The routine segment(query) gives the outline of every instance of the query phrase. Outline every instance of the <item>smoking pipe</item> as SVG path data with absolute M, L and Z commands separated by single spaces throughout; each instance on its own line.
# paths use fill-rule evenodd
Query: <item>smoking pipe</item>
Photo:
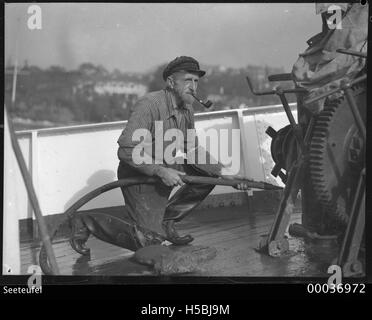
M 197 97 L 192 93 L 190 93 L 194 98 L 196 100 L 202 105 L 206 108 L 210 108 L 211 107 L 213 103 L 209 100 L 208 100 L 205 102 Z

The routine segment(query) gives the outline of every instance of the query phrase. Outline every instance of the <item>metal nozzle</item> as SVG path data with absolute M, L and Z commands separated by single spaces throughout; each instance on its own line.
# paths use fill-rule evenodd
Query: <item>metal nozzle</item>
M 194 93 L 190 93 L 194 98 L 196 100 L 202 105 L 206 108 L 210 108 L 211 107 L 213 103 L 209 100 L 208 100 L 205 102 L 204 102 L 193 94 Z

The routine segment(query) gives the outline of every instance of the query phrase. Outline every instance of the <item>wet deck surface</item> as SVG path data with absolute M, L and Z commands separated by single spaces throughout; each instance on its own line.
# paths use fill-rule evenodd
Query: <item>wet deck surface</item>
M 255 251 L 262 235 L 268 233 L 275 215 L 262 212 L 248 212 L 246 207 L 230 207 L 228 208 L 216 208 L 196 211 L 182 222 L 178 224 L 178 229 L 181 233 L 190 233 L 196 240 L 191 244 L 212 247 L 217 250 L 217 255 L 214 259 L 203 265 L 202 269 L 196 272 L 182 275 L 184 276 L 245 277 L 290 277 L 327 276 L 326 270 L 336 256 L 335 249 L 328 246 L 310 246 L 304 243 L 302 239 L 289 237 L 290 251 L 285 257 L 276 258 L 261 254 Z M 86 244 L 91 248 L 91 257 L 84 257 L 74 251 L 66 240 L 60 240 L 53 244 L 57 261 L 61 275 L 93 275 L 122 276 L 141 276 L 154 275 L 154 270 L 150 267 L 138 264 L 133 259 L 133 252 L 114 246 L 91 237 Z M 28 266 L 32 264 L 38 264 L 38 255 L 40 248 L 29 243 L 23 243 L 21 247 L 21 273 L 26 275 Z M 291 222 L 301 222 L 301 216 L 298 212 L 292 216 Z

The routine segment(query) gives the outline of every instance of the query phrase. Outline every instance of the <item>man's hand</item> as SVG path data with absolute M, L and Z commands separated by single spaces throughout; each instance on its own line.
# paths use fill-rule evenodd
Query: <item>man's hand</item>
M 185 173 L 171 168 L 160 167 L 158 171 L 156 173 L 157 176 L 161 178 L 164 184 L 171 187 L 171 186 L 175 186 L 180 185 L 180 186 L 184 185 L 184 183 L 181 178 L 180 175 L 185 175 Z
M 221 178 L 228 180 L 244 180 L 245 178 L 243 176 L 239 175 L 221 175 Z M 246 183 L 242 182 L 233 187 L 239 190 L 248 190 L 250 189 Z

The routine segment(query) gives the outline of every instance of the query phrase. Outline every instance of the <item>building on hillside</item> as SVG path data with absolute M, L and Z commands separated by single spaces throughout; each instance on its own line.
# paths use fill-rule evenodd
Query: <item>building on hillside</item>
M 104 95 L 106 94 L 111 95 L 115 94 L 124 95 L 134 95 L 140 97 L 144 95 L 147 91 L 147 86 L 139 83 L 120 81 L 100 81 L 95 84 L 94 89 L 95 93 L 99 95 Z

